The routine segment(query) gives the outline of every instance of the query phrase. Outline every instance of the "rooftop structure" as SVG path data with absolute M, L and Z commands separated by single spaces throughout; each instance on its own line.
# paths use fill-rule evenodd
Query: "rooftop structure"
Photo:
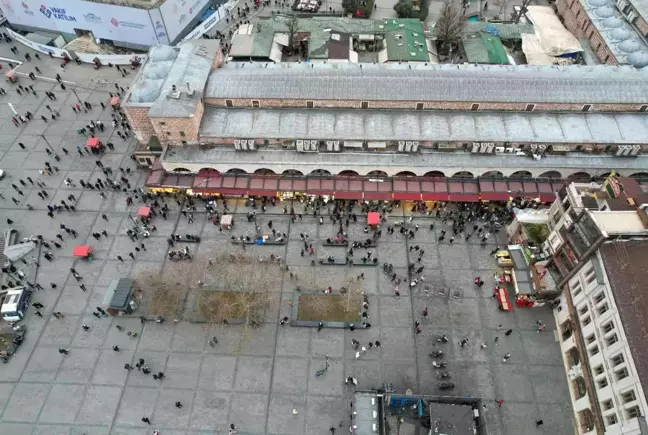
M 544 102 L 585 104 L 598 103 L 610 104 L 648 101 L 648 81 L 644 73 L 633 68 L 601 66 L 588 67 L 584 66 L 537 66 L 513 67 L 494 65 L 435 65 L 311 64 L 284 63 L 279 65 L 254 63 L 237 64 L 229 63 L 212 74 L 205 92 L 205 99 L 260 99 L 335 100 L 379 101 L 504 102 L 540 103 Z
M 417 19 L 384 19 L 382 24 L 378 24 L 378 31 L 385 34 L 385 42 L 387 54 L 387 61 L 392 62 L 427 62 L 429 59 L 426 37 L 424 33 L 421 21 Z

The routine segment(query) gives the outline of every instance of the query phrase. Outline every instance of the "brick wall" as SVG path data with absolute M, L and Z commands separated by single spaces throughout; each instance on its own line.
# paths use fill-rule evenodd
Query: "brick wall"
M 648 37 L 648 22 L 641 16 L 635 20 L 634 24 L 642 35 L 645 37 Z
M 567 29 L 578 38 L 585 38 L 601 63 L 605 63 L 611 65 L 618 65 L 615 57 L 609 49 L 605 42 L 591 22 L 590 18 L 579 0 L 556 0 L 555 7 L 558 15 Z
M 149 107 L 132 107 L 124 106 L 124 111 L 129 123 L 132 127 L 141 143 L 147 144 L 151 136 L 157 135 L 156 134 L 155 130 L 148 116 Z
M 203 104 L 199 102 L 195 112 L 192 117 L 180 118 L 155 118 L 151 119 L 151 123 L 161 143 L 165 145 L 170 144 L 180 144 L 185 141 L 188 144 L 197 144 L 200 124 L 203 116 L 204 108 Z
M 532 103 L 514 103 L 484 102 L 479 104 L 479 111 L 525 111 L 529 104 L 535 104 L 534 111 L 559 112 L 580 112 L 584 104 Z M 253 101 L 259 101 L 259 108 L 307 108 L 307 100 L 281 99 L 262 99 L 258 100 L 244 99 L 231 99 L 231 107 L 238 108 L 250 108 L 254 107 Z M 475 102 L 423 102 L 423 110 L 451 110 L 470 111 Z M 416 110 L 418 101 L 368 101 L 368 109 L 403 109 Z M 346 100 L 322 100 L 313 102 L 313 108 L 329 108 L 362 109 L 362 101 Z M 593 104 L 590 111 L 609 112 L 637 112 L 641 105 L 637 104 Z M 207 105 L 218 107 L 228 107 L 225 99 L 206 98 L 202 101 Z

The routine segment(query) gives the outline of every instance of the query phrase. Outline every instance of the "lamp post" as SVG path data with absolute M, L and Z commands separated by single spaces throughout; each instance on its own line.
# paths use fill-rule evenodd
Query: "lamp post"
M 45 134 L 40 134 L 41 137 L 49 148 L 54 154 L 54 157 L 57 162 L 60 161 L 60 157 L 59 156 L 47 140 L 44 135 Z

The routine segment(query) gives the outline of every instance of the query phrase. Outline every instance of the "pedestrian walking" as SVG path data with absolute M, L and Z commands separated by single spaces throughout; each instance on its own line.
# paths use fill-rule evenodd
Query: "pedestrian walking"
M 511 335 L 512 331 L 513 333 L 512 329 L 508 329 L 505 333 L 506 337 L 507 336 Z
M 115 346 L 112 346 L 112 350 L 116 352 L 119 352 L 120 350 L 120 349 L 117 345 L 113 345 Z
M 148 424 L 149 425 L 151 424 L 150 419 L 147 417 L 142 417 L 141 421 Z
M 118 254 L 117 259 L 121 262 L 123 262 L 124 261 L 122 257 L 119 255 Z
M 61 348 L 58 349 L 58 350 L 60 354 L 65 355 L 67 355 L 69 353 L 69 349 Z
M 535 423 L 536 427 L 538 427 L 544 424 L 543 420 L 539 419 L 540 420 L 536 420 Z
M 133 253 L 131 252 L 127 255 L 132 259 L 134 260 L 135 258 Z

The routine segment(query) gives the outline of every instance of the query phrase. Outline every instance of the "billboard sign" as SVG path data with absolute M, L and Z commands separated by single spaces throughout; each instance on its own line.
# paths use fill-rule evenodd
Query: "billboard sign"
M 4 11 L 9 22 L 13 24 L 50 30 L 56 32 L 75 34 L 77 30 L 89 31 L 97 38 L 126 42 L 148 46 L 158 44 L 158 39 L 156 34 L 165 33 L 155 29 L 147 10 L 108 4 L 90 2 L 81 0 L 53 0 L 49 2 L 43 2 L 35 0 L 0 0 L 0 6 Z
M 169 38 L 172 42 L 178 35 L 182 33 L 191 21 L 198 16 L 201 12 L 210 2 L 210 0 L 167 0 L 159 7 Z
M 165 25 L 159 8 L 149 10 L 150 19 L 155 31 L 155 35 L 159 43 L 165 45 L 169 45 L 170 43 L 167 33 Z

